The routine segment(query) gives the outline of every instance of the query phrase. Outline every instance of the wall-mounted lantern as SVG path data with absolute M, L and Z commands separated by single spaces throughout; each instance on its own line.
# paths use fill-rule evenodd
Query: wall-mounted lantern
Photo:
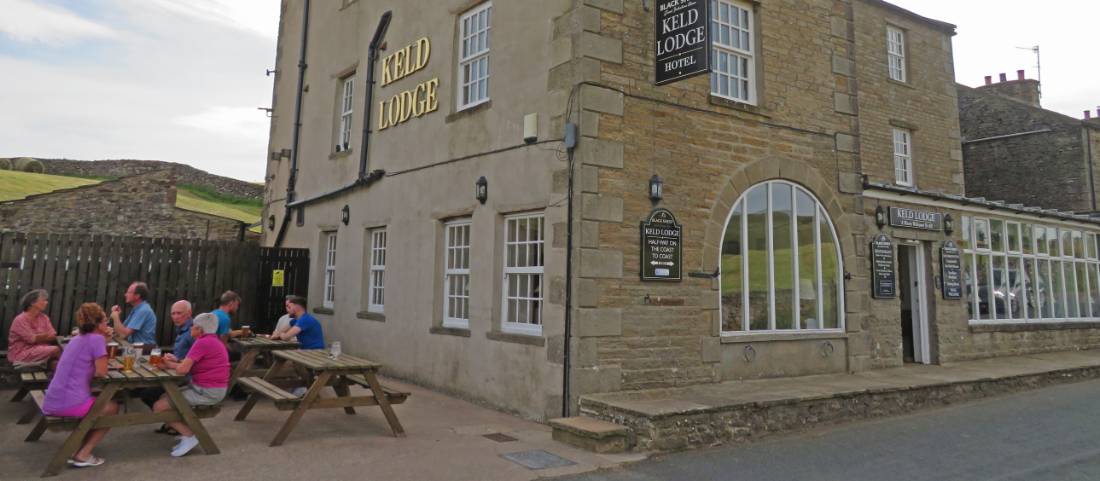
M 270 215 L 268 219 L 267 225 L 269 231 L 273 231 L 275 229 L 276 219 L 274 215 Z
M 952 214 L 945 214 L 943 220 L 943 225 L 944 231 L 947 236 L 951 236 L 954 230 L 953 219 Z
M 486 177 L 482 176 L 476 181 L 475 187 L 475 197 L 480 203 L 484 205 L 486 203 L 488 195 L 488 183 Z
M 881 229 L 887 224 L 887 215 L 885 210 L 881 205 L 876 208 L 875 215 L 875 222 L 877 226 Z
M 341 221 L 345 226 L 349 224 L 350 218 L 350 209 L 348 205 L 344 205 L 341 211 Z
M 649 198 L 653 203 L 657 203 L 663 199 L 663 181 L 658 175 L 654 174 L 649 181 Z

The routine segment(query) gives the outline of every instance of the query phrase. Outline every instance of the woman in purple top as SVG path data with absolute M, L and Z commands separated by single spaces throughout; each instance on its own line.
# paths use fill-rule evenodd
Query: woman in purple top
M 44 414 L 50 416 L 82 418 L 88 414 L 96 399 L 91 393 L 91 381 L 93 377 L 106 377 L 108 370 L 106 343 L 110 332 L 106 314 L 100 306 L 94 303 L 84 303 L 75 314 L 80 333 L 71 340 L 62 353 L 57 369 L 47 389 L 42 408 Z M 77 467 L 99 466 L 105 461 L 93 455 L 92 450 L 100 442 L 109 428 L 93 429 L 86 436 L 81 447 L 68 462 Z M 118 403 L 111 401 L 103 408 L 102 415 L 112 415 L 118 413 Z

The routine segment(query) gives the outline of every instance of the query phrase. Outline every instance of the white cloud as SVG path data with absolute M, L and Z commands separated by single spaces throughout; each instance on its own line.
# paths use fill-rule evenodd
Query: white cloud
M 266 4 L 270 4 L 273 0 L 143 0 L 142 4 L 147 3 L 172 13 L 245 31 L 267 38 L 277 37 L 278 19 L 260 13 L 271 10 Z
M 0 32 L 7 35 L 20 42 L 32 42 L 55 45 L 68 43 L 76 40 L 88 38 L 112 38 L 117 36 L 116 32 L 110 28 L 85 19 L 63 8 L 28 0 L 0 0 Z
M 199 113 L 177 117 L 174 121 L 180 125 L 194 128 L 226 137 L 230 142 L 234 139 L 241 141 L 259 142 L 266 145 L 269 120 L 261 111 L 254 107 L 238 107 L 216 106 Z

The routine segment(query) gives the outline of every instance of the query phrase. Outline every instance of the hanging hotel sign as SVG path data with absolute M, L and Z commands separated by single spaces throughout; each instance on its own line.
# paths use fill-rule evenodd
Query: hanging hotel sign
M 663 85 L 697 75 L 709 72 L 710 47 L 709 32 L 709 0 L 657 0 L 656 5 L 656 77 L 656 85 Z
M 640 227 L 641 243 L 641 281 L 681 281 L 682 254 L 681 249 L 682 229 L 671 212 L 664 208 L 654 210 L 650 215 L 647 220 L 642 222 Z
M 957 300 L 962 298 L 961 265 L 960 251 L 954 242 L 948 240 L 941 249 L 941 261 L 942 295 L 945 300 Z
M 894 246 L 889 237 L 884 234 L 879 234 L 871 242 L 873 295 L 874 299 L 891 299 L 896 297 L 896 278 L 893 261 L 894 257 Z
M 943 227 L 943 214 L 906 208 L 890 207 L 890 211 L 889 218 L 891 226 L 896 227 L 929 230 L 941 230 Z
M 378 130 L 381 131 L 438 110 L 438 95 L 439 79 L 435 78 L 418 84 L 413 88 L 402 91 L 379 103 L 379 111 Z M 382 74 L 381 87 L 385 87 L 425 68 L 430 60 L 431 50 L 431 41 L 425 37 L 383 58 L 382 63 Z

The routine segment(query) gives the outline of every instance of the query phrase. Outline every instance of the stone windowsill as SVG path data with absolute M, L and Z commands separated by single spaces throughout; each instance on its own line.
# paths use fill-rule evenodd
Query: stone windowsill
M 491 331 L 486 333 L 486 338 L 491 340 L 510 343 L 541 347 L 545 346 L 545 338 L 538 336 L 500 332 L 496 331 Z
M 843 332 L 821 332 L 819 333 L 779 333 L 734 335 L 722 336 L 720 340 L 721 344 L 742 344 L 764 342 L 799 341 L 834 340 L 847 340 L 850 334 Z
M 708 95 L 710 105 L 713 105 L 723 107 L 740 111 L 760 116 L 764 118 L 771 118 L 770 116 L 764 113 L 762 108 L 758 106 L 731 100 L 713 95 Z
M 356 314 L 356 318 L 367 320 L 381 322 L 386 322 L 386 316 L 382 313 L 373 312 L 365 311 L 361 311 Z
M 469 329 L 455 328 L 439 326 L 432 326 L 429 331 L 431 334 L 444 335 L 469 338 L 471 336 L 471 332 Z
M 445 123 L 451 123 L 463 117 L 470 115 L 489 109 L 492 104 L 492 100 L 489 100 L 480 104 L 457 111 L 450 114 L 445 118 Z
M 312 309 L 313 313 L 317 314 L 326 315 L 332 315 L 334 314 L 334 310 L 329 308 L 320 307 L 316 307 Z
M 889 84 L 895 85 L 909 89 L 916 90 L 916 87 L 907 81 L 903 82 L 890 78 L 888 72 L 886 79 Z
M 1100 321 L 1084 321 L 1080 322 L 1047 322 L 1025 323 L 971 323 L 969 327 L 970 333 L 1017 332 L 1050 331 L 1053 330 L 1073 330 L 1100 329 Z
M 354 150 L 349 148 L 349 149 L 338 152 L 334 152 L 330 154 L 329 159 L 332 160 L 344 158 L 350 156 Z

